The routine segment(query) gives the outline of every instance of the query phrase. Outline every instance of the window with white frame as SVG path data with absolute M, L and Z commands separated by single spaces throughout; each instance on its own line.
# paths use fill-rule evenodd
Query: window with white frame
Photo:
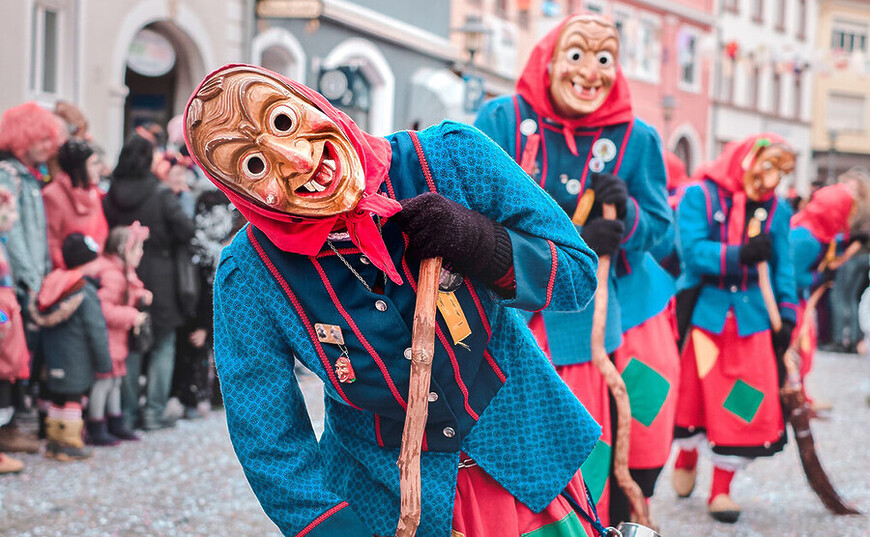
M 867 105 L 866 96 L 855 94 L 833 92 L 828 95 L 826 121 L 826 129 L 830 131 L 863 132 L 866 130 L 865 122 Z
M 618 33 L 620 46 L 619 53 L 619 63 L 624 72 L 627 76 L 632 76 L 635 70 L 636 34 L 634 30 L 635 23 L 632 11 L 620 6 L 614 6 L 613 11 L 613 21 Z
M 660 28 L 660 22 L 655 19 L 642 16 L 638 22 L 636 58 L 636 64 L 635 77 L 651 83 L 659 83 L 661 55 Z
M 698 44 L 699 38 L 697 33 L 688 28 L 682 27 L 677 34 L 677 58 L 680 70 L 680 86 L 693 91 L 697 91 L 699 84 L 699 75 L 700 67 L 699 63 Z
M 605 10 L 605 6 L 603 1 L 598 0 L 587 0 L 584 2 L 586 10 L 595 13 L 600 14 L 604 14 Z
M 71 89 L 69 79 L 73 76 L 72 55 L 74 51 L 74 32 L 70 25 L 74 23 L 69 0 L 37 0 L 32 7 L 30 22 L 29 81 L 29 90 L 37 97 L 54 98 Z
M 786 0 L 777 0 L 776 5 L 776 15 L 775 13 L 776 29 L 779 31 L 785 31 L 786 11 Z
M 833 21 L 832 38 L 832 49 L 850 52 L 856 51 L 867 52 L 868 24 L 859 22 L 837 19 Z

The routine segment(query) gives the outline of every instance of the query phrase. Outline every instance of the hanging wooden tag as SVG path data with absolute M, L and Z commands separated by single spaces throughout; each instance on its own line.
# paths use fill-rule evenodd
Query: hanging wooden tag
M 467 348 L 467 346 L 461 342 L 471 334 L 471 330 L 464 313 L 458 300 L 453 292 L 439 292 L 438 296 L 437 305 L 438 309 L 445 321 L 447 325 L 454 343 L 454 345 L 461 345 Z

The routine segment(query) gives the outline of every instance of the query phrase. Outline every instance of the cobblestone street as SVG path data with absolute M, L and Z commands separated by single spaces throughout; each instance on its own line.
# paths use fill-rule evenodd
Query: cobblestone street
M 247 484 L 229 443 L 223 414 L 217 412 L 202 420 L 180 422 L 175 429 L 146 434 L 141 442 L 99 449 L 91 461 L 61 464 L 38 455 L 23 456 L 28 468 L 20 475 L 0 478 L 0 535 L 20 537 L 185 536 L 268 537 L 280 535 L 261 510 Z M 687 500 L 677 501 L 671 489 L 669 471 L 663 475 L 652 507 L 663 537 L 718 536 L 752 537 L 765 536 L 867 537 L 870 533 L 870 523 L 866 517 L 835 518 L 828 514 L 807 487 L 792 443 L 785 452 L 771 459 L 756 462 L 734 480 L 733 495 L 745 512 L 737 526 L 716 524 L 705 514 L 710 470 L 708 459 L 703 459 L 696 495 Z M 819 399 L 831 401 L 835 407 L 832 421 L 813 423 L 821 458 L 841 493 L 865 512 L 870 512 L 870 412 L 866 400 L 870 378 L 870 361 L 856 356 L 824 354 L 820 356 L 809 388 Z M 303 376 L 303 389 L 312 404 L 315 429 L 322 429 L 321 391 L 315 378 Z

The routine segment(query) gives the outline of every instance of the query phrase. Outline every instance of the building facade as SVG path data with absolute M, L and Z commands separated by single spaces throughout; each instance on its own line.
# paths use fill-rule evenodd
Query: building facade
M 320 91 L 337 106 L 349 114 L 363 129 L 382 135 L 401 129 L 426 127 L 446 118 L 461 120 L 464 94 L 463 82 L 453 69 L 460 55 L 450 41 L 450 6 L 447 0 L 427 2 L 396 2 L 392 0 L 324 0 L 320 2 L 276 2 L 260 0 L 257 6 L 257 30 L 252 43 L 252 62 L 282 73 Z M 310 4 L 313 10 L 287 9 L 293 4 Z
M 796 169 L 789 185 L 795 187 L 799 193 L 806 194 L 813 179 L 811 118 L 812 84 L 811 68 L 813 64 L 817 18 L 817 0 L 718 0 L 718 25 L 711 123 L 711 158 L 720 152 L 726 143 L 760 132 L 775 132 L 787 139 L 797 151 Z
M 241 61 L 247 57 L 253 20 L 253 0 L 4 0 L 0 28 L 4 40 L 0 60 L 5 82 L 0 87 L 0 110 L 34 99 L 50 109 L 59 100 L 74 102 L 86 113 L 94 140 L 106 150 L 108 160 L 114 161 L 126 135 L 136 124 L 152 120 L 164 124 L 173 116 L 182 112 L 187 99 L 197 83 L 211 70 L 225 63 Z
M 854 166 L 870 167 L 870 130 L 867 125 L 870 118 L 870 62 L 868 58 L 868 37 L 870 33 L 870 1 L 822 0 L 819 5 L 818 30 L 816 40 L 818 55 L 815 66 L 812 114 L 813 121 L 812 138 L 814 168 L 819 179 L 830 183 L 837 175 Z

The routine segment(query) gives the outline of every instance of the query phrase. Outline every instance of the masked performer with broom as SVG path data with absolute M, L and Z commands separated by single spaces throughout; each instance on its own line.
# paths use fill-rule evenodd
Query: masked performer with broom
M 497 146 L 473 128 L 448 122 L 418 133 L 400 132 L 384 138 L 368 135 L 311 89 L 256 66 L 229 65 L 207 76 L 189 100 L 185 120 L 187 143 L 198 163 L 250 222 L 224 251 L 215 279 L 215 350 L 231 438 L 249 481 L 265 511 L 285 535 L 358 537 L 395 534 L 400 512 L 398 457 L 408 400 L 414 310 L 420 261 L 442 256 L 428 411 L 422 443 L 422 514 L 418 536 L 519 536 L 544 528 L 558 536 L 587 535 L 579 520 L 594 516 L 576 472 L 593 448 L 601 431 L 547 361 L 514 309 L 583 309 L 595 290 L 595 259 L 563 212 Z M 321 378 L 325 386 L 325 432 L 317 442 L 293 370 L 296 359 Z
M 633 116 L 628 86 L 619 66 L 619 38 L 615 26 L 607 19 L 591 14 L 579 14 L 568 17 L 536 45 L 517 83 L 517 94 L 494 99 L 484 106 L 475 123 L 521 165 L 576 223 L 582 236 L 599 256 L 613 256 L 603 352 L 612 353 L 621 345 L 623 329 L 633 329 L 662 312 L 672 295 L 666 285 L 650 285 L 656 275 L 647 270 L 656 263 L 646 254 L 664 234 L 670 222 L 660 138 L 651 127 Z M 607 484 L 617 416 L 612 420 L 607 381 L 594 363 L 590 342 L 593 322 L 592 308 L 579 312 L 545 311 L 532 317 L 530 326 L 561 376 L 604 429 L 600 442 L 583 470 L 601 512 L 607 512 L 613 483 Z M 617 295 L 618 279 L 632 272 L 632 285 L 642 286 L 644 291 L 631 297 L 632 313 L 621 312 L 620 304 L 627 296 Z M 621 509 L 613 513 L 612 524 L 629 518 L 628 509 L 620 502 Z M 618 217 L 612 221 L 603 217 L 602 207 L 613 204 Z M 595 201 L 590 213 L 582 199 L 594 191 Z M 663 434 L 659 443 L 668 451 L 670 433 Z M 645 418 L 655 418 L 656 409 L 650 409 Z M 627 323 L 621 321 L 621 314 L 630 316 Z M 649 365 L 637 363 L 647 373 Z M 643 382 L 636 386 L 642 389 L 650 384 Z
M 694 488 L 699 447 L 705 436 L 713 451 L 714 472 L 708 506 L 710 514 L 719 521 L 736 523 L 741 509 L 730 497 L 730 486 L 734 473 L 756 457 L 773 455 L 782 449 L 786 439 L 780 400 L 777 355 L 781 356 L 789 344 L 796 317 L 796 294 L 789 245 L 790 206 L 775 195 L 774 188 L 794 169 L 795 155 L 785 141 L 775 134 L 761 134 L 727 145 L 722 155 L 696 172 L 699 183 L 687 186 L 677 212 L 677 239 L 682 268 L 678 289 L 700 288 L 691 318 L 691 325 L 683 350 L 675 436 L 679 449 L 673 481 L 678 496 L 687 498 Z M 768 263 L 774 293 L 783 327 L 774 333 L 759 284 L 759 263 Z M 753 219 L 760 234 L 747 233 Z

